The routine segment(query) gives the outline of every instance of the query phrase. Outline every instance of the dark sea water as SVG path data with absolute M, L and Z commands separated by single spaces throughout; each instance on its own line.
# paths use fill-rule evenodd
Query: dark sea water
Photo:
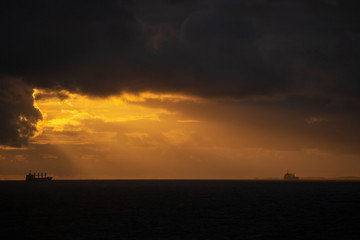
M 5 236 L 11 233 L 10 237 L 0 239 L 360 239 L 360 182 L 332 181 L 297 181 L 293 182 L 277 181 L 242 181 L 144 180 L 96 180 L 92 181 L 57 181 L 38 183 L 19 181 L 0 181 L 0 208 L 3 221 L 0 235 Z

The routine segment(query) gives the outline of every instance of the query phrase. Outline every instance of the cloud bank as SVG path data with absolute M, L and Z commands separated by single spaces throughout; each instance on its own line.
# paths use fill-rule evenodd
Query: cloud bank
M 206 98 L 227 98 L 242 99 L 249 98 L 270 99 L 278 97 L 300 96 L 304 99 L 295 103 L 291 101 L 284 107 L 295 108 L 308 107 L 305 100 L 309 97 L 318 101 L 334 101 L 340 104 L 352 103 L 346 113 L 358 117 L 360 87 L 358 61 L 360 54 L 359 18 L 354 1 L 288 1 L 284 0 L 232 1 L 162 1 L 114 1 L 56 0 L 16 1 L 4 0 L 0 8 L 0 25 L 1 31 L 0 50 L 1 118 L 1 145 L 23 146 L 34 131 L 34 124 L 42 117 L 33 105 L 31 88 L 66 89 L 70 91 L 97 96 L 106 96 L 123 92 L 139 92 L 146 91 L 194 95 Z M 9 83 L 8 78 L 22 79 L 22 83 Z

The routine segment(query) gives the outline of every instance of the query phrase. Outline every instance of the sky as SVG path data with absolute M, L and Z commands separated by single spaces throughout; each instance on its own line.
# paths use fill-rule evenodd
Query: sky
M 170 0 L 107 0 L 34 0 L 3 0 L 0 6 L 0 179 L 23 179 L 28 171 L 45 172 L 57 179 L 268 179 L 281 178 L 288 169 L 303 178 L 313 177 L 330 178 L 345 176 L 360 176 L 360 31 L 360 23 L 355 1 L 319 0 Z

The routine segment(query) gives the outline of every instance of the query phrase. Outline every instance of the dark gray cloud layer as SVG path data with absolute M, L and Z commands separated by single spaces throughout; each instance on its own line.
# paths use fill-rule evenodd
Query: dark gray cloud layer
M 133 90 L 183 91 L 206 96 L 230 96 L 239 97 L 256 94 L 262 95 L 285 91 L 293 87 L 294 81 L 303 81 L 324 91 L 357 96 L 359 91 L 357 61 L 360 54 L 359 37 L 359 18 L 354 4 L 349 1 L 187 1 L 94 1 L 46 1 L 2 1 L 1 14 L 2 37 L 0 41 L 2 59 L 0 69 L 3 74 L 19 75 L 36 85 L 50 87 L 56 84 L 69 88 L 76 88 L 95 94 L 107 94 L 124 89 Z
M 42 119 L 41 113 L 33 106 L 32 89 L 21 81 L 16 79 L 0 79 L 0 108 L 1 112 L 0 123 L 0 145 L 3 145 L 16 147 L 20 147 L 27 144 L 28 138 L 32 136 L 36 130 L 36 123 Z
M 150 90 L 160 92 L 176 92 L 193 94 L 205 97 L 271 97 L 281 95 L 319 96 L 323 98 L 336 98 L 358 102 L 360 95 L 359 69 L 358 65 L 360 54 L 360 23 L 355 1 L 322 1 L 318 0 L 298 1 L 278 0 L 232 1 L 228 0 L 190 1 L 139 0 L 129 1 L 64 0 L 4 1 L 0 3 L 0 26 L 1 30 L 0 47 L 0 72 L 2 76 L 20 77 L 32 87 L 63 88 L 100 96 L 126 91 Z M 9 116 L 12 111 L 3 100 L 0 105 Z M 1 140 L 1 144 L 12 145 L 8 140 Z

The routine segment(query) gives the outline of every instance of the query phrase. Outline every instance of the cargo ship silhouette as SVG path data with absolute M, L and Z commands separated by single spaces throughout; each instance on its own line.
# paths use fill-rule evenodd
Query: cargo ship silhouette
M 52 177 L 47 177 L 47 173 L 45 171 L 44 175 L 43 173 L 39 174 L 41 173 L 31 173 L 31 171 L 26 175 L 26 179 L 24 180 L 29 181 L 42 182 L 51 181 L 52 179 Z
M 288 170 L 287 172 L 284 176 L 284 180 L 297 180 L 300 178 L 294 173 L 290 173 Z

